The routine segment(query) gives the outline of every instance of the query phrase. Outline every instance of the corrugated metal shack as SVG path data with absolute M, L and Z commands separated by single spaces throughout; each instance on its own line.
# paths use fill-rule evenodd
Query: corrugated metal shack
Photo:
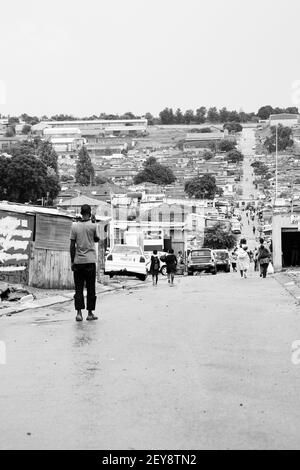
M 19 283 L 41 288 L 60 289 L 72 289 L 74 285 L 72 272 L 70 268 L 70 256 L 69 252 L 70 240 L 70 232 L 72 221 L 72 216 L 56 209 L 50 209 L 42 207 L 7 203 L 0 203 L 0 280 L 11 283 Z

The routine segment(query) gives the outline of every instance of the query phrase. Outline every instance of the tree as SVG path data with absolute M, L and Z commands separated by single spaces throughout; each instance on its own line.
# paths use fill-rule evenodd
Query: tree
M 207 161 L 213 158 L 214 157 L 214 153 L 213 152 L 209 150 L 205 150 L 202 155 L 203 158 Z
M 10 126 L 7 130 L 5 134 L 5 138 L 6 137 L 10 138 L 15 136 L 15 128 L 12 126 Z
M 207 114 L 207 121 L 213 123 L 219 122 L 220 118 L 218 111 L 216 107 L 210 107 Z
M 176 124 L 182 124 L 184 122 L 184 118 L 182 112 L 180 108 L 178 108 L 175 113 L 175 120 Z
M 87 186 L 93 182 L 94 178 L 94 168 L 92 164 L 91 159 L 87 150 L 85 146 L 82 146 L 82 147 L 79 152 L 76 168 L 75 178 L 76 182 L 83 186 Z
M 194 115 L 193 110 L 186 110 L 186 112 L 184 114 L 184 120 L 185 124 L 190 124 L 193 120 L 194 122 Z
M 226 107 L 223 107 L 223 108 L 219 110 L 219 112 L 220 122 L 224 122 L 224 123 L 228 121 L 229 112 Z
M 53 205 L 54 200 L 58 195 L 61 189 L 61 187 L 59 181 L 59 177 L 58 175 L 53 168 L 47 166 L 46 190 L 47 201 L 47 205 Z
M 145 115 L 145 119 L 147 119 L 148 123 L 148 125 L 152 126 L 153 124 L 154 126 L 154 119 L 153 115 L 149 112 L 148 111 Z
M 257 113 L 258 117 L 263 120 L 269 119 L 270 115 L 273 114 L 274 114 L 274 110 L 271 105 L 267 105 L 260 108 Z
M 292 133 L 292 129 L 291 128 L 280 125 L 278 125 L 278 150 L 281 151 L 285 150 L 287 147 L 291 147 L 294 143 L 292 138 L 291 137 Z M 264 142 L 264 146 L 268 151 L 270 153 L 275 152 L 276 148 L 276 126 L 272 126 L 271 129 L 271 136 L 267 137 Z
M 25 124 L 22 129 L 22 134 L 28 135 L 29 134 L 31 130 L 31 126 L 29 124 Z
M 233 132 L 241 132 L 243 129 L 242 125 L 240 123 L 236 122 L 228 122 L 223 125 L 223 128 L 224 130 L 227 129 L 229 133 Z
M 232 233 L 225 229 L 222 223 L 218 223 L 214 226 L 205 229 L 204 238 L 204 242 L 203 246 L 207 248 L 216 249 L 232 249 L 236 244 L 236 238 Z
M 242 161 L 243 161 L 243 154 L 239 151 L 235 149 L 230 151 L 226 154 L 226 159 L 228 162 L 229 163 L 238 163 Z
M 99 185 L 104 184 L 107 182 L 107 178 L 103 177 L 104 176 L 97 175 L 95 178 L 95 182 L 94 180 L 95 185 Z
M 197 124 L 200 124 L 205 123 L 206 119 L 206 114 L 207 112 L 206 107 L 203 106 L 197 109 L 196 108 L 195 120 Z
M 217 188 L 216 181 L 214 177 L 210 175 L 205 175 L 201 177 L 196 177 L 186 182 L 184 188 L 189 197 L 194 197 L 197 199 L 214 199 L 217 192 Z
M 55 172 L 57 175 L 58 171 L 58 157 L 51 143 L 47 141 L 40 141 L 37 151 L 37 153 L 42 162 L 48 167 L 52 168 Z
M 220 142 L 218 145 L 218 150 L 222 152 L 227 152 L 232 150 L 236 148 L 235 147 L 236 143 L 230 140 L 227 140 L 225 139 L 221 141 Z
M 173 172 L 169 167 L 159 164 L 154 157 L 150 157 L 143 163 L 144 169 L 137 174 L 134 179 L 134 184 L 139 184 L 145 182 L 150 182 L 156 184 L 160 184 L 164 185 L 173 183 L 176 179 Z
M 231 122 L 240 122 L 240 116 L 238 112 L 236 111 L 230 111 L 228 114 L 228 121 Z
M 9 158 L 7 158 L 3 155 L 0 155 L 0 173 L 1 177 L 0 192 L 0 200 L 7 199 L 7 171 L 9 160 Z
M 42 198 L 47 196 L 47 192 L 51 191 L 51 196 L 56 197 L 59 190 L 59 186 L 55 185 L 52 175 L 48 175 L 46 165 L 38 158 L 32 155 L 16 155 L 9 159 L 8 159 L 6 183 L 7 195 L 7 199 L 11 201 L 20 203 L 31 202 L 33 203 Z
M 172 108 L 165 108 L 164 110 L 159 113 L 161 124 L 166 125 L 175 123 L 175 119 Z

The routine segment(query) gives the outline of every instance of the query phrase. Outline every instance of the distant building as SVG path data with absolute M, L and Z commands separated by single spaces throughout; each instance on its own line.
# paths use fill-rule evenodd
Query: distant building
M 147 132 L 148 119 L 129 119 L 127 120 L 83 120 L 61 121 L 43 121 L 32 127 L 32 132 L 39 133 L 43 132 L 44 129 L 49 128 L 79 128 L 83 137 L 85 131 L 95 131 L 98 135 L 103 137 L 111 135 L 113 136 L 130 135 L 141 135 Z
M 280 124 L 286 127 L 292 127 L 297 125 L 298 124 L 299 116 L 298 114 L 280 113 L 282 114 L 271 114 L 269 118 L 269 125 L 271 126 L 275 126 Z

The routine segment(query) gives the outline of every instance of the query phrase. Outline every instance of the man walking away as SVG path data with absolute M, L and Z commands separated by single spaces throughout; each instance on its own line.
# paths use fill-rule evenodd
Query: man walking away
M 170 249 L 168 254 L 166 257 L 167 273 L 168 277 L 168 281 L 170 284 L 170 286 L 173 286 L 174 282 L 174 276 L 176 272 L 177 266 L 177 258 L 174 253 L 174 249 Z
M 154 250 L 152 255 L 151 258 L 150 272 L 152 275 L 152 279 L 153 285 L 157 285 L 158 281 L 158 276 L 160 268 L 160 262 L 159 258 L 157 254 L 157 250 Z
M 84 287 L 86 284 L 87 294 L 87 305 L 88 315 L 86 319 L 89 321 L 99 319 L 93 313 L 96 303 L 96 294 L 95 290 L 96 278 L 96 256 L 95 243 L 99 241 L 96 224 L 91 219 L 91 207 L 85 203 L 81 208 L 81 213 L 82 219 L 78 222 L 73 223 L 70 238 L 71 239 L 70 246 L 71 265 L 74 274 L 75 292 L 74 301 L 75 299 L 75 309 L 77 312 L 76 321 L 82 321 L 82 310 L 85 309 Z
M 260 245 L 258 249 L 258 254 L 257 259 L 260 265 L 260 277 L 266 278 L 267 274 L 267 270 L 270 260 L 271 254 L 269 250 L 264 244 L 264 241 L 261 237 L 260 241 Z

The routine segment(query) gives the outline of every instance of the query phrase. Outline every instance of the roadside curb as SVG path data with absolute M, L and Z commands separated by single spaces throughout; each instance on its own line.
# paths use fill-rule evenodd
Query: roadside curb
M 67 294 L 58 295 L 50 297 L 46 297 L 41 299 L 32 301 L 27 303 L 20 304 L 10 307 L 3 309 L 3 313 L 0 309 L 0 318 L 4 316 L 9 316 L 23 311 L 41 308 L 73 301 L 74 293 L 65 293 Z M 135 289 L 148 286 L 144 284 L 127 285 L 121 284 L 119 285 L 108 286 L 98 285 L 96 287 L 96 291 L 97 295 L 102 294 L 108 293 L 120 290 L 126 290 Z
M 294 297 L 298 304 L 300 304 L 300 288 L 291 277 L 287 274 L 283 272 L 278 272 L 280 273 L 275 273 L 274 277 L 278 283 L 282 285 L 289 294 Z

